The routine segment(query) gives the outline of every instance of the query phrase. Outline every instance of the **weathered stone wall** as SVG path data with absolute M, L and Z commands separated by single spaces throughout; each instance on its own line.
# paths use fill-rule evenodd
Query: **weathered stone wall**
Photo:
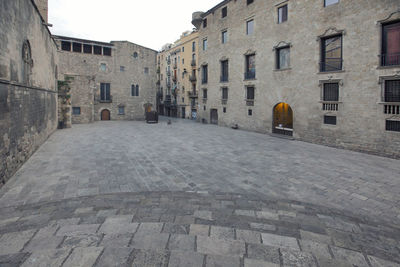
M 48 137 L 57 127 L 57 94 L 56 89 L 57 59 L 56 46 L 36 9 L 30 0 L 0 1 L 0 127 L 0 183 L 7 181 L 17 170 Z
M 104 44 L 112 47 L 112 55 L 108 56 L 71 52 L 61 50 L 61 37 L 56 37 L 58 43 L 60 48 L 58 52 L 60 60 L 60 74 L 75 77 L 71 83 L 72 93 L 72 107 L 81 107 L 81 115 L 72 115 L 72 119 L 73 123 L 87 123 L 100 120 L 102 109 L 108 109 L 111 114 L 111 120 L 143 120 L 145 112 L 144 105 L 149 102 L 156 110 L 156 58 L 157 52 L 153 50 L 128 42 L 124 41 L 113 42 Z M 112 102 L 108 103 L 102 103 L 98 101 L 100 97 L 100 83 L 110 83 L 111 90 Z M 131 96 L 131 85 L 139 85 L 139 96 Z M 74 42 L 87 43 L 97 45 L 103 44 L 87 40 L 71 40 Z M 119 109 L 122 105 L 125 110 L 125 114 L 119 114 Z M 106 71 L 101 70 L 101 63 L 106 65 Z M 145 73 L 145 68 L 148 68 L 148 73 Z M 137 57 L 133 56 L 136 51 Z M 63 39 L 68 41 L 68 37 Z
M 34 0 L 35 3 L 43 19 L 47 22 L 48 20 L 48 0 Z
M 210 109 L 218 109 L 219 125 L 230 126 L 238 124 L 240 128 L 260 132 L 272 132 L 273 109 L 276 104 L 283 102 L 290 104 L 294 114 L 294 137 L 299 140 L 396 157 L 400 157 L 400 133 L 385 131 L 385 120 L 391 117 L 399 121 L 399 116 L 385 115 L 383 111 L 380 78 L 384 76 L 395 77 L 399 75 L 400 67 L 384 68 L 379 67 L 379 55 L 381 51 L 381 25 L 379 21 L 386 19 L 395 20 L 400 18 L 400 13 L 391 14 L 399 9 L 399 0 L 356 1 L 342 0 L 336 4 L 324 8 L 323 0 L 301 1 L 284 1 L 288 6 L 288 21 L 281 24 L 277 23 L 277 7 L 284 2 L 279 0 L 257 1 L 247 6 L 244 1 L 229 1 L 206 14 L 208 22 L 207 28 L 199 27 L 199 44 L 206 37 L 208 41 L 208 48 L 205 52 L 200 46 L 198 66 L 208 64 L 208 84 L 197 83 L 201 98 L 203 89 L 208 89 L 208 101 L 200 100 L 199 119 L 210 120 Z M 317 36 L 332 34 L 343 31 L 343 71 L 324 73 L 319 73 L 320 51 L 320 41 Z M 320 82 L 332 79 L 340 82 L 340 96 L 339 111 L 332 113 L 337 116 L 337 125 L 323 125 L 323 116 L 329 113 L 322 110 Z M 285 70 L 275 70 L 276 56 L 273 48 L 283 42 L 290 44 L 290 68 Z M 244 80 L 245 64 L 245 54 L 256 53 L 256 80 Z M 222 59 L 229 59 L 229 83 L 220 83 L 220 63 Z M 246 106 L 245 89 L 246 85 L 255 86 L 255 99 L 253 107 Z M 229 88 L 229 97 L 226 105 L 221 104 L 221 89 L 224 85 Z M 246 36 L 246 22 L 250 19 L 254 19 L 254 34 Z M 228 30 L 228 41 L 225 45 L 221 43 L 221 34 L 222 30 Z M 221 19 L 221 8 L 228 6 L 228 16 Z M 253 115 L 248 115 L 248 109 L 252 109 Z M 227 113 L 222 113 L 225 106 Z

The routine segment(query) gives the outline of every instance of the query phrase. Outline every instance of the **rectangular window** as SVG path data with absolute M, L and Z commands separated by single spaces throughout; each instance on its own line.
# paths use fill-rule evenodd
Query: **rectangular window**
M 111 48 L 107 47 L 103 47 L 103 55 L 107 56 L 111 56 Z
M 387 80 L 385 81 L 384 100 L 386 102 L 400 102 L 400 80 Z
M 279 24 L 287 21 L 288 19 L 288 5 L 284 5 L 284 6 L 278 8 L 278 22 Z
M 254 20 L 250 20 L 246 22 L 246 31 L 247 35 L 252 35 L 254 31 Z
M 323 86 L 323 101 L 332 101 L 336 102 L 339 101 L 339 84 L 337 83 L 324 83 Z
M 252 86 L 250 86 L 246 88 L 246 99 L 249 100 L 254 100 L 255 96 L 254 93 L 254 87 Z
M 227 60 L 223 60 L 225 61 L 221 61 L 221 77 L 220 81 L 223 82 L 228 82 L 229 78 L 229 61 Z
M 249 5 L 255 1 L 253 0 L 247 0 L 247 5 Z
M 93 45 L 84 44 L 83 47 L 83 52 L 87 54 L 92 54 L 93 47 L 91 46 Z
M 329 37 L 321 39 L 321 72 L 337 71 L 342 70 L 342 35 L 335 35 L 337 36 Z
M 71 51 L 71 42 L 63 41 L 61 41 L 61 47 L 63 51 Z
M 226 107 L 223 107 L 223 113 L 226 113 L 227 109 Z
M 144 73 L 147 74 L 149 73 L 149 68 L 147 67 L 144 68 Z
M 186 51 L 185 50 L 185 47 L 182 47 L 182 52 Z
M 228 88 L 224 87 L 223 89 L 222 87 L 222 100 L 227 100 L 228 98 Z
M 139 96 L 139 85 L 131 85 L 131 96 Z
M 207 26 L 207 19 L 206 17 L 203 21 L 203 28 L 206 28 Z
M 73 107 L 72 109 L 73 115 L 80 115 L 81 113 L 81 108 L 79 107 Z
M 207 99 L 207 89 L 203 89 L 203 99 Z
M 325 115 L 324 118 L 324 124 L 335 125 L 337 124 L 337 117 L 335 116 L 329 116 Z
M 101 63 L 100 66 L 100 70 L 104 72 L 107 70 L 107 65 L 105 63 Z
M 120 66 L 120 72 L 124 72 L 125 70 L 125 66 Z
M 252 116 L 253 114 L 252 109 L 249 109 L 248 112 L 248 116 Z
M 227 29 L 226 31 L 225 29 L 222 33 L 222 42 L 223 44 L 227 43 L 228 35 Z
M 202 68 L 202 84 L 204 84 L 208 83 L 208 65 L 203 65 Z
M 125 115 L 125 109 L 122 105 L 121 107 L 118 107 L 118 114 L 121 115 Z
M 103 101 L 111 101 L 110 88 L 110 83 L 101 83 L 100 86 L 100 100 Z
M 400 65 L 400 22 L 396 22 L 384 25 L 383 24 L 382 35 L 383 33 L 382 40 L 382 45 L 381 66 L 391 66 Z
M 93 46 L 94 52 L 94 54 L 99 55 L 103 54 L 102 53 L 102 47 L 100 46 L 95 46 L 97 45 Z
M 389 131 L 393 131 L 400 132 L 400 121 L 388 120 L 386 120 L 386 130 Z
M 339 3 L 339 0 L 324 0 L 324 5 L 325 7 L 328 6 L 338 3 Z
M 255 79 L 256 75 L 255 62 L 255 56 L 254 54 L 252 55 L 247 55 L 246 58 L 246 66 L 245 79 Z
M 73 43 L 73 52 L 76 52 L 81 53 L 82 51 L 82 44 L 80 43 Z
M 196 48 L 196 42 L 192 42 L 192 52 L 195 52 Z
M 290 67 L 290 47 L 281 47 L 283 48 L 279 48 L 275 51 L 277 51 L 277 64 L 276 68 L 279 69 L 286 69 Z
M 223 9 L 222 7 L 222 18 L 226 17 L 227 15 L 227 11 L 228 13 L 227 8 L 228 7 L 224 7 Z
M 203 39 L 203 51 L 206 51 L 207 49 L 208 42 L 207 39 Z

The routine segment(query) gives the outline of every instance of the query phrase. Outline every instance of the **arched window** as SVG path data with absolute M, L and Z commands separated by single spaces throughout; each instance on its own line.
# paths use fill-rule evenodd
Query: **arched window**
M 32 57 L 31 48 L 30 44 L 28 40 L 26 40 L 23 44 L 22 50 L 23 68 L 23 83 L 30 85 L 31 83 L 31 75 L 33 66 L 33 62 Z
M 133 58 L 136 58 L 134 59 L 138 58 L 138 53 L 136 52 L 133 53 Z

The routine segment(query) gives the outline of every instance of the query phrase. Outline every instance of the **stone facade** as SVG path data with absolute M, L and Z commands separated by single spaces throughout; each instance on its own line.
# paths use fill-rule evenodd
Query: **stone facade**
M 337 3 L 325 6 L 323 0 L 301 1 L 258 1 L 239 1 L 224 1 L 206 13 L 195 13 L 193 23 L 198 28 L 200 45 L 206 39 L 207 49 L 199 48 L 199 77 L 203 66 L 208 66 L 208 81 L 198 83 L 200 98 L 199 120 L 216 123 L 223 126 L 237 126 L 242 129 L 268 133 L 276 132 L 292 135 L 299 140 L 394 157 L 400 157 L 400 132 L 386 130 L 386 121 L 393 121 L 397 126 L 400 120 L 399 111 L 399 102 L 386 103 L 383 97 L 384 93 L 385 80 L 400 80 L 400 63 L 385 66 L 377 55 L 382 54 L 382 33 L 383 25 L 400 21 L 399 1 L 395 0 L 363 1 L 341 0 Z M 337 68 L 331 69 L 327 68 L 327 59 L 322 59 L 323 42 L 329 42 L 331 37 L 341 37 L 341 46 L 342 60 L 335 62 Z M 291 119 L 287 127 L 281 123 L 275 124 L 281 119 L 277 110 L 280 102 L 287 109 L 291 106 Z M 332 83 L 339 87 L 338 99 L 327 101 L 324 95 L 325 85 Z M 277 66 L 277 52 L 286 47 L 291 59 L 283 69 Z M 221 83 L 221 62 L 228 59 L 229 79 Z M 245 78 L 248 56 L 253 56 L 251 63 L 252 74 Z M 222 88 L 228 88 L 228 99 L 222 99 Z M 254 88 L 254 97 L 248 97 L 249 91 L 248 87 Z M 226 30 L 227 41 L 222 43 L 222 34 Z M 207 90 L 207 99 L 203 99 L 202 90 Z
M 161 105 L 158 110 L 162 110 L 162 114 L 169 116 L 190 119 L 195 119 L 197 115 L 198 95 L 196 87 L 197 82 L 196 75 L 197 70 L 196 63 L 197 63 L 196 58 L 198 54 L 198 34 L 197 30 L 192 32 L 186 32 L 181 35 L 180 39 L 173 44 L 165 45 L 158 55 L 159 93 L 164 97 L 158 101 Z
M 49 136 L 57 127 L 57 89 L 56 85 L 57 67 L 57 58 L 56 45 L 47 27 L 43 25 L 44 22 L 33 1 L 29 0 L 0 1 L 0 88 L 0 183 L 7 181 L 17 170 Z
M 150 104 L 155 110 L 156 90 L 156 51 L 125 41 L 115 41 L 108 43 L 59 36 L 55 36 L 59 48 L 58 52 L 60 60 L 60 74 L 70 78 L 72 114 L 72 123 L 88 123 L 102 119 L 103 112 L 108 112 L 110 120 L 144 120 L 145 105 Z M 102 95 L 102 87 L 108 83 L 109 92 L 107 96 Z
M 47 24 L 48 20 L 48 0 L 34 0 L 34 4 L 35 3 L 37 7 L 39 12 L 41 15 L 43 19 Z

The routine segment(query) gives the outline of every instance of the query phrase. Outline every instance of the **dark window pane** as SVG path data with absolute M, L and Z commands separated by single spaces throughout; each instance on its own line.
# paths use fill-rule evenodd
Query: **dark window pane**
M 389 131 L 393 131 L 400 132 L 400 121 L 386 120 L 386 130 Z
M 254 2 L 254 0 L 247 0 L 247 5 L 248 5 Z
M 400 22 L 389 24 L 383 26 L 382 51 L 382 60 L 381 64 L 384 66 L 400 65 Z
M 205 89 L 203 89 L 203 98 L 206 99 L 207 99 L 207 90 Z
M 388 80 L 384 82 L 386 83 L 385 84 L 384 101 L 387 102 L 400 102 L 400 80 Z
M 323 100 L 326 101 L 339 101 L 339 84 L 337 83 L 325 83 L 323 86 Z
M 97 45 L 93 46 L 94 50 L 94 54 L 99 55 L 103 54 L 102 53 L 102 47 L 100 46 L 95 46 Z
M 324 124 L 336 125 L 337 123 L 337 117 L 335 116 L 324 116 Z
M 89 54 L 91 54 L 93 49 L 92 46 L 92 45 L 85 44 L 84 43 L 83 48 L 84 53 Z
M 222 18 L 223 18 L 227 16 L 227 7 L 223 7 L 225 8 L 222 8 Z
M 333 71 L 342 70 L 342 37 L 343 36 L 340 35 L 336 36 L 322 39 L 321 48 L 322 46 L 321 57 L 321 70 L 322 72 L 329 71 Z
M 71 42 L 62 41 L 61 44 L 62 50 L 67 51 L 71 51 Z
M 73 52 L 77 52 L 81 53 L 82 51 L 82 44 L 80 43 L 73 43 Z
M 247 99 L 250 100 L 254 100 L 254 87 L 247 87 Z
M 223 100 L 227 100 L 228 98 L 228 88 L 222 88 L 222 98 Z
M 207 26 L 207 19 L 204 19 L 203 22 L 203 28 L 206 28 Z
M 249 55 L 247 56 L 246 57 L 246 68 L 245 79 L 254 79 L 255 77 L 256 70 L 255 67 L 255 55 Z
M 73 110 L 73 115 L 80 115 L 81 113 L 81 108 L 79 107 L 73 107 L 72 110 L 73 108 L 72 112 Z
M 202 68 L 202 83 L 204 84 L 208 82 L 208 67 L 207 65 L 203 65 Z
M 224 60 L 226 61 L 221 61 L 221 82 L 227 82 L 229 78 L 229 71 L 228 67 L 229 65 L 228 60 Z
M 103 55 L 107 56 L 111 56 L 111 48 L 107 47 L 103 47 Z

